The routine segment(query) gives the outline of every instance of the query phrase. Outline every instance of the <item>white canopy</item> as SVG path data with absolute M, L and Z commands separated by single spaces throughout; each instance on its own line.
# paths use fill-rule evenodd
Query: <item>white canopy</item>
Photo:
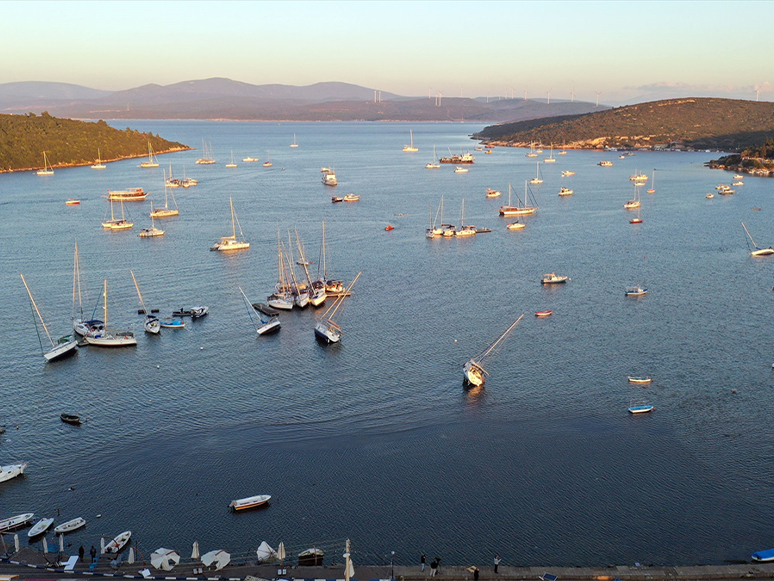
M 192 552 L 191 557 L 193 559 L 199 559 L 200 555 L 199 550 L 199 545 L 198 541 L 194 541 L 192 548 Z
M 269 561 L 272 557 L 276 556 L 276 552 L 269 546 L 267 542 L 263 541 L 258 548 L 256 552 L 259 562 L 264 562 Z
M 224 550 L 213 550 L 201 556 L 201 562 L 206 566 L 214 566 L 215 570 L 219 570 L 226 566 L 231 560 L 230 554 Z
M 151 553 L 151 563 L 155 568 L 170 571 L 180 560 L 180 556 L 176 551 L 164 548 L 160 548 Z
M 280 543 L 277 550 L 277 558 L 280 560 L 284 560 L 286 557 L 286 553 L 285 549 L 284 542 L 280 542 Z

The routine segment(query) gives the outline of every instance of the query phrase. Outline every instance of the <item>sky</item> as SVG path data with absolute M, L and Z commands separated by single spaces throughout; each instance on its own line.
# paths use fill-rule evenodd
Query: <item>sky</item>
M 222 77 L 253 84 L 307 85 L 327 81 L 340 81 L 407 96 L 435 95 L 472 97 L 523 96 L 541 98 L 586 100 L 614 105 L 677 96 L 715 96 L 774 101 L 774 68 L 769 65 L 774 43 L 770 22 L 774 22 L 774 2 L 586 1 L 415 1 L 308 2 L 302 1 L 231 2 L 189 1 L 0 2 L 4 30 L 0 38 L 0 83 L 24 81 L 66 82 L 111 91 L 153 83 L 165 85 L 187 80 Z

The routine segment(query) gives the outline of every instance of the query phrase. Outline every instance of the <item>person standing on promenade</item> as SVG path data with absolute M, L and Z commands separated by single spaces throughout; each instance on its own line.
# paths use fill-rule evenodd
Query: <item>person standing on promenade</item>
M 90 551 L 90 553 L 92 560 L 93 561 L 96 557 L 97 552 L 95 547 L 92 544 Z
M 83 548 L 83 546 L 82 544 L 79 548 L 78 546 L 78 559 L 82 564 L 83 562 L 83 553 L 85 552 Z
M 421 572 L 424 572 L 426 563 L 426 555 L 423 553 L 421 556 L 420 560 L 421 568 Z
M 501 561 L 501 560 L 497 554 L 494 558 L 494 573 L 498 573 L 498 568 Z
M 435 577 L 437 573 L 438 565 L 437 557 L 436 559 L 431 562 L 430 567 L 430 571 L 431 569 L 430 575 L 431 577 Z

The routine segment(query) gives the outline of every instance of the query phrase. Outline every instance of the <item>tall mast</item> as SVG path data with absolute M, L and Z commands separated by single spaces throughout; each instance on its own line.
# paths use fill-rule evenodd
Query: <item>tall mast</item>
M 104 322 L 105 329 L 107 330 L 108 326 L 108 313 L 107 290 L 107 281 L 105 278 L 104 283 L 103 300 Z
M 52 347 L 56 346 L 52 339 L 50 334 L 39 310 L 36 304 L 29 288 L 23 275 L 21 273 L 20 276 L 27 291 L 31 302 L 33 307 L 39 318 L 48 338 L 50 342 Z
M 137 282 L 134 274 L 132 270 L 130 270 L 130 273 L 132 277 L 142 308 L 146 315 L 148 314 Z

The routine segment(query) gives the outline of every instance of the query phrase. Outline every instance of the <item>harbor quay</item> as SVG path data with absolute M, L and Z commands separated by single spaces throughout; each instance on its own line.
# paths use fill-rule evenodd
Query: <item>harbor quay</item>
M 289 566 L 285 564 L 268 564 L 246 563 L 228 565 L 220 570 L 201 568 L 201 563 L 182 562 L 170 571 L 157 570 L 148 562 L 122 563 L 117 567 L 111 565 L 111 561 L 103 556 L 93 568 L 90 563 L 77 562 L 71 570 L 65 570 L 63 561 L 57 563 L 56 558 L 69 558 L 27 547 L 15 553 L 0 556 L 0 581 L 15 579 L 75 579 L 87 577 L 101 577 L 193 581 L 254 581 L 258 580 L 319 581 L 345 581 L 344 563 L 321 566 Z M 774 579 L 774 563 L 749 563 L 718 565 L 672 566 L 611 565 L 602 567 L 516 567 L 501 564 L 495 574 L 492 563 L 471 565 L 440 566 L 434 578 L 440 581 L 473 581 L 477 580 L 528 581 L 672 581 L 744 579 Z M 431 579 L 431 569 L 427 565 L 423 572 L 420 566 L 388 566 L 355 566 L 355 574 L 348 581 L 424 581 Z

